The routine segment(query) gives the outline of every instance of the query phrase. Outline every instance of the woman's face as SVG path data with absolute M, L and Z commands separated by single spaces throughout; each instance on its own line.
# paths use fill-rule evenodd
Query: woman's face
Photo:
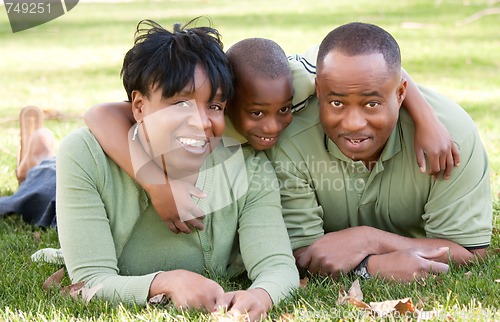
M 147 98 L 139 92 L 133 92 L 132 96 L 134 115 L 139 124 L 139 138 L 143 147 L 160 167 L 171 177 L 181 178 L 198 172 L 205 159 L 216 145 L 224 130 L 224 115 L 225 101 L 221 101 L 221 90 L 217 91 L 215 98 L 210 101 L 211 85 L 204 69 L 196 65 L 194 76 L 194 84 L 189 84 L 181 91 L 172 97 L 166 98 L 162 97 L 162 88 L 157 88 Z

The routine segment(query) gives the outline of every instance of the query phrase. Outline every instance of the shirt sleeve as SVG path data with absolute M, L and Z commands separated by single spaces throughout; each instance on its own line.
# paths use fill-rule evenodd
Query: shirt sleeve
M 305 163 L 297 152 L 297 147 L 285 143 L 285 147 L 278 146 L 269 151 L 279 183 L 281 197 L 282 211 L 286 226 L 293 250 L 308 246 L 324 235 L 323 223 L 323 208 L 319 205 L 311 177 L 308 174 Z M 304 165 L 304 169 L 300 169 L 300 165 Z
M 247 168 L 249 181 L 249 189 L 240 215 L 238 231 L 242 258 L 249 277 L 253 282 L 250 288 L 261 288 L 267 291 L 275 304 L 290 293 L 290 291 L 299 286 L 299 278 L 287 233 L 281 213 L 280 201 L 276 177 L 273 169 L 265 155 L 261 154 L 260 157 L 253 157 L 247 158 Z
M 460 166 L 454 169 L 449 180 L 438 179 L 433 183 L 423 218 L 426 222 L 425 229 L 427 237 L 444 238 L 455 242 L 465 247 L 479 247 L 489 245 L 492 232 L 492 201 L 488 160 L 486 153 L 479 136 L 477 129 L 474 129 L 469 137 L 460 143 Z
M 157 273 L 140 276 L 120 276 L 117 264 L 117 257 L 108 217 L 101 196 L 107 176 L 105 169 L 105 158 L 102 151 L 88 130 L 81 129 L 69 135 L 62 141 L 57 158 L 57 212 L 58 232 L 62 251 L 67 269 L 72 282 L 84 281 L 87 288 L 100 287 L 97 295 L 113 301 L 141 304 L 145 304 L 148 297 L 150 284 Z
M 293 85 L 294 93 L 293 91 L 292 113 L 297 113 L 307 106 L 307 100 L 315 94 L 316 60 L 317 52 L 316 45 L 301 55 L 297 54 L 288 56 L 289 66 L 292 73 L 293 81 Z

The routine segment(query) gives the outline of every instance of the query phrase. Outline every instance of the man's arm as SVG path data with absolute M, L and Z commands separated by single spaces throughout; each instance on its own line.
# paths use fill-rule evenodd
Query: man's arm
M 432 272 L 442 272 L 447 266 L 440 263 L 448 264 L 450 260 L 459 265 L 463 265 L 485 256 L 487 247 L 469 250 L 458 244 L 449 240 L 432 238 L 410 238 L 401 236 L 375 228 L 366 226 L 359 226 L 346 229 L 341 231 L 328 233 L 310 246 L 295 251 L 298 266 L 308 270 L 312 273 L 327 274 L 337 276 L 341 273 L 345 274 L 354 269 L 366 256 L 371 255 L 368 261 L 368 270 L 370 274 L 388 278 L 398 270 L 395 278 L 402 280 L 411 280 L 415 274 L 428 274 Z

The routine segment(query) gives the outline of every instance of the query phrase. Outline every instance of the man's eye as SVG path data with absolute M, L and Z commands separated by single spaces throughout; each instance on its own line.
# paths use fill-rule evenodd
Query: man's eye
M 374 108 L 380 105 L 380 103 L 378 102 L 370 102 L 365 105 L 365 106 L 370 108 Z
M 253 114 L 251 115 L 258 117 L 263 115 L 264 114 L 260 111 L 255 111 L 250 113 Z
M 343 106 L 342 102 L 338 101 L 339 100 L 335 100 L 330 103 L 333 107 L 341 107 Z

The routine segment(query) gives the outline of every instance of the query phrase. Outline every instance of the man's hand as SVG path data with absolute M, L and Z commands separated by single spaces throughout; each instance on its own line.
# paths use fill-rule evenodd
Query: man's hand
M 328 233 L 306 248 L 295 250 L 294 255 L 299 269 L 305 269 L 314 274 L 331 275 L 336 278 L 342 273 L 346 274 L 357 266 L 367 255 L 377 253 L 376 246 L 372 243 L 365 243 L 365 241 L 370 240 L 366 233 L 370 230 L 365 227 L 354 227 L 340 231 Z
M 447 272 L 449 268 L 447 264 L 437 261 L 441 257 L 445 255 L 449 250 L 448 246 L 438 248 L 410 249 L 397 251 L 380 255 L 374 255 L 369 258 L 367 265 L 367 269 L 370 275 L 389 280 L 393 279 L 402 282 L 411 282 L 417 277 L 425 277 L 430 274 L 435 274 Z
M 158 273 L 151 284 L 149 295 L 150 298 L 159 294 L 165 294 L 174 304 L 178 308 L 187 308 L 204 309 L 209 312 L 213 311 L 216 306 L 217 300 L 224 295 L 224 290 L 218 283 L 199 274 L 184 270 L 176 270 Z
M 175 233 L 191 233 L 190 226 L 200 230 L 204 230 L 204 226 L 200 219 L 205 215 L 203 211 L 197 207 L 192 198 L 192 196 L 200 198 L 205 198 L 206 194 L 187 181 L 169 179 L 168 184 L 155 184 L 147 185 L 145 188 L 151 199 L 152 204 L 159 215 L 165 222 L 170 230 Z
M 415 132 L 414 147 L 418 164 L 422 173 L 425 173 L 427 166 L 425 156 L 426 154 L 429 162 L 429 175 L 432 175 L 435 180 L 443 173 L 444 178 L 448 179 L 454 167 L 459 165 L 460 159 L 460 154 L 448 131 L 440 121 L 435 117 L 435 121 L 426 125 L 426 128 L 415 126 Z
M 263 319 L 267 316 L 267 311 L 272 307 L 272 300 L 268 293 L 264 290 L 259 288 L 242 291 L 227 292 L 217 300 L 216 307 L 216 311 L 221 308 L 225 310 L 229 314 L 233 316 L 238 316 L 247 315 L 250 321 L 259 321 Z

